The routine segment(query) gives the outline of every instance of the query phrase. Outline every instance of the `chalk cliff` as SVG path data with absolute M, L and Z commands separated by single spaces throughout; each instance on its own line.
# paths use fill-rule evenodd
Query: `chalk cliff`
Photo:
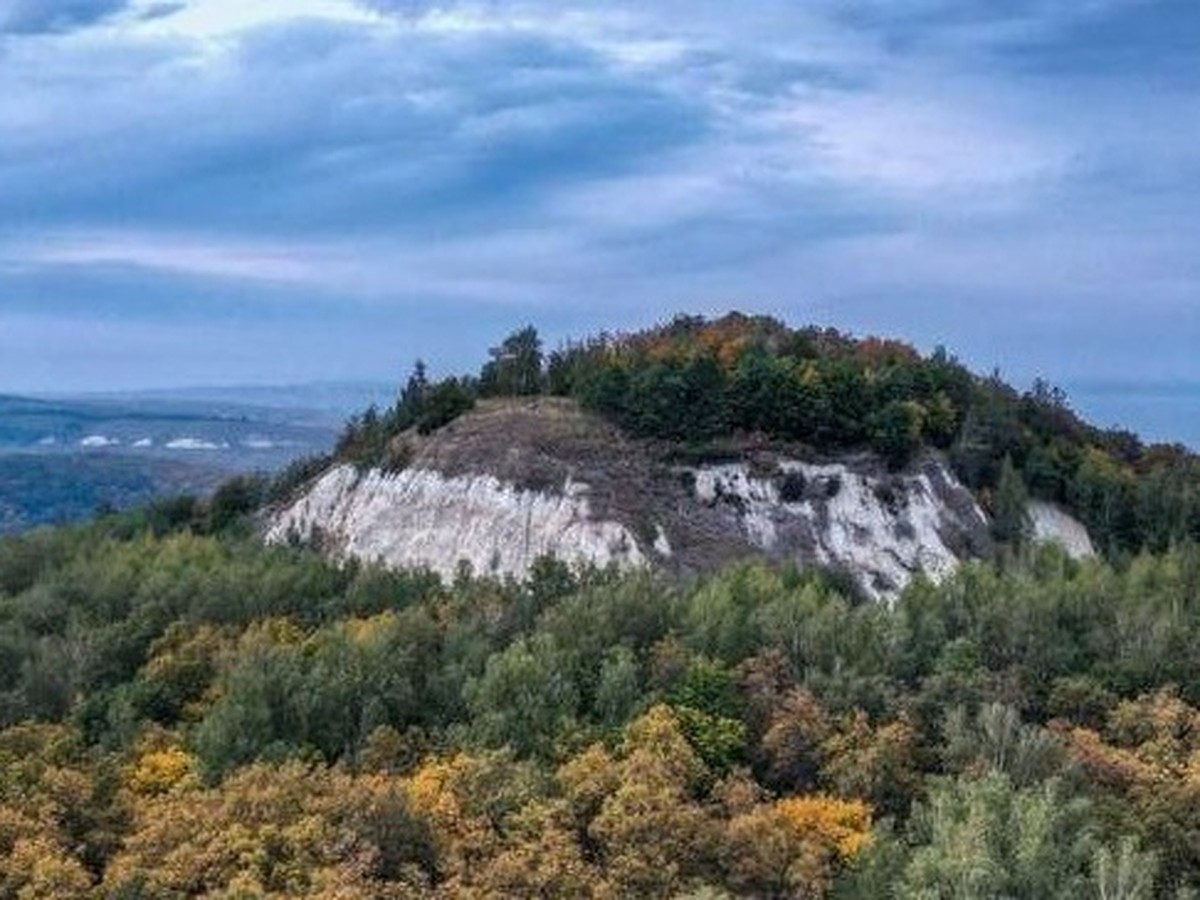
M 552 555 L 569 563 L 628 568 L 651 566 L 682 573 L 699 572 L 752 555 L 830 567 L 850 575 L 867 597 L 892 598 L 917 574 L 940 580 L 963 559 L 984 555 L 990 549 L 987 516 L 941 458 L 930 453 L 904 472 L 891 473 L 867 455 L 812 462 L 777 452 L 749 451 L 730 461 L 684 464 L 655 446 L 631 440 L 563 400 L 488 403 L 430 436 L 404 435 L 398 456 L 409 459 L 403 471 L 359 470 L 348 464 L 334 464 L 269 517 L 268 541 L 308 540 L 336 556 L 400 566 L 424 566 L 450 578 L 467 562 L 474 573 L 522 577 L 539 556 Z M 1038 503 L 1030 511 L 1038 538 L 1057 540 L 1076 556 L 1092 552 L 1085 529 L 1059 509 Z

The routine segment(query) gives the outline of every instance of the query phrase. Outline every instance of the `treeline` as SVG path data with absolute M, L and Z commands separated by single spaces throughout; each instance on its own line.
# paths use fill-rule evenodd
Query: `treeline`
M 221 527 L 195 510 L 175 520 L 129 515 L 0 542 L 0 897 L 636 897 L 1186 897 L 1200 885 L 1200 549 L 1185 546 L 1120 565 L 1072 562 L 1051 547 L 1018 555 L 1007 568 L 970 564 L 941 586 L 917 581 L 892 606 L 854 602 L 821 572 L 741 566 L 692 584 L 667 584 L 651 576 L 575 571 L 543 559 L 527 584 L 464 579 L 448 587 L 431 575 L 332 564 L 301 548 L 260 546 L 234 514 Z
M 732 314 L 714 322 L 683 316 L 661 328 L 633 335 L 593 339 L 551 355 L 548 366 L 550 389 L 577 397 L 588 407 L 609 416 L 635 435 L 687 442 L 705 441 L 733 433 L 759 435 L 828 452 L 872 447 L 898 466 L 908 461 L 923 445 L 948 448 L 960 429 L 974 384 L 970 374 L 942 351 L 927 360 L 899 341 L 855 340 L 830 329 L 788 329 L 776 320 Z
M 633 435 L 687 446 L 701 458 L 708 448 L 776 443 L 815 455 L 870 450 L 899 469 L 927 447 L 947 453 L 957 472 L 993 513 L 1006 461 L 1020 480 L 1017 493 L 1065 505 L 1085 523 L 1095 543 L 1110 555 L 1163 550 L 1176 541 L 1200 540 L 1200 459 L 1180 446 L 1145 446 L 1130 432 L 1095 429 L 1071 410 L 1063 392 L 1040 380 L 1022 394 L 994 375 L 979 378 L 941 348 L 926 357 L 899 341 L 853 338 L 831 329 L 789 328 L 774 319 L 731 314 L 716 320 L 682 316 L 661 327 L 634 334 L 603 335 L 545 353 L 535 328 L 520 329 L 494 348 L 479 375 L 430 383 L 420 362 L 391 409 L 370 411 L 349 423 L 336 454 L 365 466 L 405 467 L 405 444 L 394 439 L 408 428 L 429 434 L 487 397 L 547 394 L 572 397 Z M 1001 528 L 1007 535 L 1021 532 L 1018 522 Z

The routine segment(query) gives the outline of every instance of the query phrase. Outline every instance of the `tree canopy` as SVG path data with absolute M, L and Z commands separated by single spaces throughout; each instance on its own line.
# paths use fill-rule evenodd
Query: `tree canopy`
M 546 560 L 530 584 L 462 578 L 450 587 L 425 573 L 331 564 L 305 548 L 261 546 L 236 512 L 212 516 L 202 504 L 169 520 L 142 512 L 0 541 L 0 897 L 215 896 L 407 897 L 534 896 L 926 897 L 1093 896 L 1173 898 L 1200 887 L 1200 660 L 1200 549 L 1183 546 L 1121 562 L 1073 562 L 1053 548 L 1024 548 L 1001 563 L 970 563 L 941 585 L 917 581 L 892 606 L 858 602 L 822 572 L 744 564 L 690 583 L 667 583 L 647 574 L 576 572 Z

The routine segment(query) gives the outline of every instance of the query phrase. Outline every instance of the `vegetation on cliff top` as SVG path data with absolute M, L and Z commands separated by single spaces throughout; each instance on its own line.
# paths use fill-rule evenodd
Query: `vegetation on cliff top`
M 1013 492 L 1064 505 L 1086 524 L 1096 544 L 1109 554 L 1165 549 L 1175 541 L 1200 539 L 1200 460 L 1180 445 L 1145 446 L 1133 433 L 1091 427 L 1072 411 L 1063 392 L 1041 381 L 1021 393 L 995 376 L 975 376 L 942 348 L 927 357 L 899 341 L 853 338 L 830 329 L 788 327 L 773 319 L 732 314 L 716 320 L 682 316 L 661 327 L 633 334 L 601 335 L 545 354 L 536 331 L 530 326 L 513 333 L 494 349 L 478 376 L 430 382 L 420 362 L 391 410 L 370 410 L 347 425 L 337 455 L 365 465 L 404 466 L 394 438 L 411 427 L 427 434 L 470 409 L 477 398 L 547 394 L 572 397 L 632 435 L 699 450 L 731 438 L 749 447 L 777 443 L 818 455 L 871 449 L 894 467 L 902 467 L 926 447 L 946 452 L 957 473 L 993 513 L 1003 509 L 1010 520 Z M 1021 535 L 1021 521 L 999 521 L 1003 536 Z M 1008 498 L 1000 496 L 1006 461 L 1009 465 Z

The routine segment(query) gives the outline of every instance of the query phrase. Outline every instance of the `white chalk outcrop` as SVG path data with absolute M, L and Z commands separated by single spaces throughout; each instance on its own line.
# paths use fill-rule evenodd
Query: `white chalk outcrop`
M 1096 556 L 1096 551 L 1086 527 L 1076 519 L 1057 506 L 1046 502 L 1034 500 L 1029 503 L 1028 511 L 1035 541 L 1055 543 L 1059 545 L 1074 559 L 1083 559 Z
M 961 559 L 982 552 L 988 522 L 973 498 L 938 459 L 929 458 L 912 472 L 893 475 L 865 465 L 779 460 L 767 474 L 743 462 L 691 468 L 677 494 L 639 495 L 636 502 L 596 504 L 588 483 L 569 477 L 559 489 L 525 489 L 486 473 L 445 474 L 433 468 L 415 467 L 395 474 L 336 465 L 313 481 L 297 499 L 275 513 L 268 525 L 267 541 L 309 540 L 338 558 L 353 558 L 398 567 L 424 567 L 451 578 L 465 561 L 475 573 L 523 578 L 538 557 L 549 555 L 568 563 L 630 569 L 655 564 L 693 572 L 755 553 L 800 564 L 829 566 L 850 574 L 869 597 L 892 598 L 918 573 L 939 580 L 953 571 Z M 682 483 L 665 472 L 661 485 Z
M 939 581 L 957 568 L 965 540 L 986 530 L 987 518 L 966 490 L 940 462 L 929 461 L 918 472 L 901 475 L 883 475 L 857 471 L 846 465 L 781 461 L 778 475 L 756 478 L 746 462 L 694 469 L 696 497 L 703 503 L 733 503 L 748 541 L 768 554 L 836 568 L 851 574 L 865 593 L 878 599 L 893 597 L 918 573 Z
M 586 563 L 628 569 L 646 565 L 648 559 L 630 530 L 618 522 L 593 518 L 584 482 L 568 482 L 563 492 L 522 490 L 486 474 L 449 477 L 429 469 L 410 469 L 395 474 L 374 470 L 361 473 L 350 465 L 339 465 L 326 472 L 296 501 L 276 516 L 267 533 L 267 541 L 316 540 L 337 557 L 377 562 L 396 567 L 426 567 L 449 579 L 464 560 L 476 574 L 525 576 L 536 559 L 548 555 L 572 564 Z

